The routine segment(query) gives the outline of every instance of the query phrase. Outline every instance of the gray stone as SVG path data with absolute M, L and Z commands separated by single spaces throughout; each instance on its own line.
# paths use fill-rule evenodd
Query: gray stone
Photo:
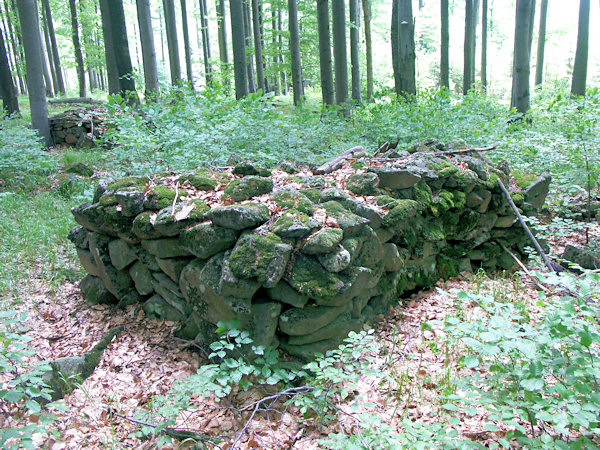
M 350 312 L 345 312 L 332 321 L 331 323 L 310 334 L 298 336 L 290 336 L 288 343 L 291 345 L 301 345 L 308 344 L 328 339 L 345 339 L 350 331 L 358 331 L 361 327 L 361 322 L 357 320 L 352 320 Z
M 352 303 L 352 307 L 351 316 L 353 319 L 357 319 L 361 318 L 363 310 L 368 303 L 372 295 L 369 291 L 365 291 L 353 298 Z
M 271 228 L 272 232 L 283 238 L 293 239 L 305 237 L 310 234 L 311 229 L 310 218 L 299 213 L 286 212 L 276 220 Z
M 173 290 L 159 282 L 156 278 L 153 282 L 155 292 L 161 296 L 167 303 L 176 309 L 185 317 L 190 313 L 191 309 L 188 305 L 186 301 L 183 297 L 181 292 L 175 293 Z
M 526 188 L 524 192 L 524 198 L 525 202 L 535 209 L 539 209 L 543 206 L 545 199 L 548 194 L 550 185 L 552 179 L 550 173 L 546 171 L 541 175 Z
M 563 252 L 562 259 L 567 260 L 561 263 L 565 267 L 569 268 L 569 262 L 577 264 L 585 269 L 595 270 L 600 268 L 600 259 L 598 255 L 584 248 L 581 248 L 568 244 Z
M 273 181 L 269 178 L 257 176 L 246 176 L 243 178 L 232 181 L 224 190 L 225 195 L 231 198 L 235 202 L 247 200 L 256 196 L 269 193 L 273 190 Z
M 370 168 L 367 170 L 376 174 L 379 178 L 379 187 L 383 188 L 398 189 L 406 189 L 412 187 L 420 181 L 421 175 L 416 171 L 411 169 L 386 166 Z
M 71 229 L 68 235 L 68 239 L 77 247 L 83 249 L 89 249 L 88 231 L 81 225 L 77 225 Z
M 355 214 L 361 217 L 366 218 L 369 222 L 368 224 L 371 228 L 376 229 L 381 227 L 383 223 L 383 219 L 378 210 L 356 199 L 351 198 L 346 200 L 342 204 L 343 206 Z
M 292 249 L 290 245 L 282 243 L 280 238 L 273 234 L 265 236 L 254 234 L 246 234 L 239 239 L 231 253 L 229 261 L 232 272 L 238 277 L 243 278 L 256 278 L 261 285 L 267 288 L 274 287 L 282 277 L 289 261 Z
M 300 308 L 304 307 L 308 303 L 309 297 L 305 295 L 301 294 L 290 286 L 287 282 L 281 280 L 272 288 L 264 290 L 270 299 L 276 300 L 283 303 L 289 304 L 295 307 Z
M 340 189 L 336 188 L 326 188 L 321 191 L 319 197 L 319 202 L 324 203 L 330 201 L 336 201 L 341 202 L 351 197 L 350 195 Z
M 269 220 L 270 215 L 269 210 L 265 205 L 257 203 L 244 203 L 246 204 L 222 206 L 213 208 L 205 214 L 205 217 L 210 220 L 216 225 L 235 230 L 241 230 L 258 226 Z
M 161 270 L 157 262 L 157 257 L 150 253 L 140 246 L 135 246 L 133 248 L 137 256 L 139 261 L 141 261 L 146 268 L 153 272 L 157 272 Z
M 489 174 L 487 170 L 486 164 L 481 159 L 471 156 L 454 156 L 453 161 L 464 163 L 468 165 L 469 169 L 476 173 L 479 178 L 485 181 L 489 180 Z
M 354 263 L 361 266 L 369 268 L 374 268 L 384 256 L 383 247 L 376 234 L 370 227 L 365 227 L 357 237 L 362 238 L 362 244 L 361 249 Z
M 172 237 L 177 236 L 186 228 L 204 221 L 205 213 L 209 210 L 209 206 L 202 200 L 196 199 L 189 202 L 185 202 L 177 203 L 174 208 L 171 206 L 164 208 L 157 213 L 153 225 L 153 229 L 156 234 L 161 237 Z
M 97 277 L 88 274 L 79 282 L 79 288 L 84 299 L 91 305 L 102 304 L 116 304 L 118 301 L 116 297 L 107 289 L 101 279 Z
M 494 224 L 494 228 L 510 228 L 515 223 L 516 217 L 517 216 L 511 215 L 507 216 L 499 216 Z
M 317 354 L 325 354 L 330 350 L 334 349 L 342 343 L 343 339 L 333 339 L 329 339 L 320 341 L 309 344 L 299 345 L 291 345 L 283 340 L 280 344 L 280 348 L 290 355 L 307 362 L 314 360 Z
M 75 162 L 68 166 L 64 172 L 79 175 L 85 177 L 90 177 L 94 175 L 94 171 L 91 167 L 86 164 L 82 162 Z
M 95 264 L 98 269 L 99 276 L 108 290 L 119 299 L 131 289 L 133 283 L 131 278 L 126 270 L 119 270 L 112 266 L 108 252 L 108 244 L 106 236 L 95 233 L 90 233 L 90 251 L 94 259 Z
M 131 187 L 129 188 L 123 188 L 119 189 L 114 193 L 115 197 L 121 206 L 123 215 L 130 217 L 134 217 L 143 212 L 144 210 L 144 201 L 145 195 L 143 190 L 135 187 Z
M 163 293 L 156 288 L 159 283 L 162 291 L 166 290 L 170 291 L 174 295 L 183 298 L 183 296 L 180 290 L 178 283 L 173 282 L 168 276 L 161 272 L 157 272 L 152 274 L 153 277 L 156 282 L 157 283 L 153 283 L 156 291 L 164 297 L 166 298 L 166 296 L 162 294 Z
M 156 294 L 146 301 L 142 306 L 143 309 L 147 317 L 157 319 L 176 322 L 181 320 L 185 317 L 181 312 L 172 306 L 164 299 L 160 295 Z
M 393 238 L 395 234 L 395 233 L 392 229 L 381 227 L 383 228 L 378 228 L 374 230 L 379 240 L 382 244 L 387 242 Z
M 84 227 L 88 230 L 98 232 L 104 230 L 104 221 L 102 207 L 97 204 L 91 204 L 87 202 L 71 208 L 71 213 L 72 213 L 76 222 Z
M 351 212 L 346 209 L 337 201 L 330 201 L 322 204 L 319 206 L 325 209 L 328 215 L 336 220 L 339 226 L 343 231 L 345 236 L 349 237 L 361 230 L 364 226 L 369 224 L 369 220 Z
M 395 244 L 391 243 L 387 243 L 383 245 L 383 255 L 384 269 L 389 272 L 393 271 L 397 271 L 401 270 L 405 262 L 405 258 L 401 257 L 399 253 L 398 248 Z
M 160 258 L 169 258 L 185 256 L 190 256 L 192 252 L 182 246 L 177 238 L 168 238 L 166 239 L 142 240 L 141 244 L 143 249 L 154 256 Z
M 252 310 L 250 323 L 246 327 L 253 341 L 253 345 L 258 346 L 269 347 L 273 344 L 281 310 L 281 303 L 256 303 L 252 305 L 251 310 Z
M 181 246 L 199 258 L 207 259 L 216 254 L 230 248 L 236 243 L 238 235 L 237 231 L 227 228 L 216 226 L 209 222 L 205 222 L 194 226 L 183 231 L 179 237 L 179 242 Z
M 351 259 L 351 255 L 344 247 L 338 246 L 337 250 L 331 253 L 324 254 L 318 255 L 318 259 L 321 264 L 324 268 L 330 272 L 336 273 L 341 271 L 345 269 L 350 265 Z
M 143 295 L 147 295 L 151 294 L 154 290 L 152 273 L 150 271 L 141 261 L 137 261 L 129 270 L 129 274 L 134 283 L 135 287 L 139 294 Z
M 358 256 L 360 252 L 362 245 L 362 240 L 355 237 L 344 239 L 340 244 L 350 253 L 351 257 L 351 262 L 353 262 Z
M 94 276 L 99 276 L 100 274 L 93 257 L 91 253 L 87 250 L 82 249 L 77 247 L 76 249 L 79 260 L 81 264 L 85 271 Z
M 135 253 L 127 243 L 120 239 L 111 241 L 108 245 L 108 249 L 111 261 L 113 266 L 118 270 L 122 270 L 124 269 L 137 259 L 137 255 Z
M 487 210 L 491 200 L 492 194 L 487 190 L 482 189 L 478 189 L 469 193 L 466 198 L 466 203 L 467 207 L 471 208 L 481 213 L 485 213 Z
M 109 184 L 113 183 L 115 180 L 112 178 L 102 178 L 97 181 L 97 182 L 94 189 L 93 199 L 92 203 L 97 203 L 106 190 Z
M 250 278 L 238 278 L 233 272 L 230 267 L 229 258 L 231 252 L 227 251 L 224 256 L 222 267 L 221 276 L 219 284 L 219 290 L 221 295 L 242 298 L 252 298 L 256 292 L 260 287 L 260 283 L 254 279 Z
M 305 335 L 310 334 L 329 324 L 340 315 L 349 309 L 347 305 L 336 307 L 314 306 L 309 306 L 302 308 L 291 308 L 281 314 L 279 318 L 279 327 L 282 332 L 291 336 Z
M 325 227 L 308 237 L 301 249 L 302 252 L 306 254 L 313 255 L 333 252 L 333 251 L 337 249 L 343 237 L 343 232 L 341 229 L 328 227 Z
M 164 259 L 160 258 L 156 258 L 156 262 L 162 271 L 170 277 L 174 282 L 178 283 L 180 276 L 181 272 L 186 265 L 191 261 L 187 258 L 182 259 L 180 258 L 170 258 Z
M 357 195 L 377 195 L 380 180 L 377 174 L 372 172 L 365 173 L 358 173 L 352 174 L 347 178 L 346 183 L 346 188 L 352 192 Z

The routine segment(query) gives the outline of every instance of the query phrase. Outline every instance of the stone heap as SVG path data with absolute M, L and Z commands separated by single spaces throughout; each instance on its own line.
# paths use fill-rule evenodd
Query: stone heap
M 545 174 L 521 190 L 503 163 L 497 169 L 478 153 L 453 155 L 444 145 L 434 140 L 412 146 L 408 151 L 391 150 L 379 158 L 356 157 L 339 170 L 327 175 L 314 175 L 307 169 L 299 169 L 288 163 L 270 172 L 246 161 L 221 173 L 198 171 L 177 175 L 168 174 L 99 181 L 93 200 L 72 209 L 77 225 L 69 235 L 88 274 L 79 284 L 84 297 L 91 303 L 117 303 L 121 306 L 140 302 L 147 316 L 181 322 L 177 335 L 208 346 L 215 339 L 216 322 L 236 319 L 249 331 L 256 345 L 278 346 L 289 354 L 306 360 L 337 345 L 345 336 L 397 303 L 403 292 L 433 285 L 436 281 L 481 267 L 487 270 L 512 268 L 514 261 L 501 247 L 501 243 L 521 256 L 528 241 L 496 181 L 500 178 L 511 191 L 514 202 L 523 210 L 532 212 L 542 207 L 551 178 Z
M 94 139 L 99 137 L 102 134 L 104 118 L 103 116 L 104 110 L 100 109 L 98 110 L 74 110 L 61 113 L 50 118 L 50 129 L 55 145 L 61 145 L 74 146 L 80 148 L 90 148 L 95 146 Z

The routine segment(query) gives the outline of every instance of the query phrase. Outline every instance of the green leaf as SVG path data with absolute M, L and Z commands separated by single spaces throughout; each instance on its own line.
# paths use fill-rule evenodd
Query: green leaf
M 466 357 L 464 361 L 465 366 L 469 368 L 474 368 L 479 366 L 479 360 L 477 357 L 473 356 L 468 356 L 470 357 Z
M 580 335 L 580 344 L 586 347 L 590 347 L 593 342 L 593 339 L 591 334 L 587 332 L 581 332 Z

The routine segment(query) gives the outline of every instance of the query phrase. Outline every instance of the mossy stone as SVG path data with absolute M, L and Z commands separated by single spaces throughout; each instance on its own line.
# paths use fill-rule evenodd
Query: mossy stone
M 256 280 L 252 278 L 240 278 L 235 275 L 231 269 L 229 258 L 231 254 L 231 250 L 224 253 L 221 275 L 219 282 L 219 291 L 222 296 L 230 296 L 240 298 L 252 298 L 256 292 L 260 287 L 260 283 Z
M 185 256 L 189 256 L 192 254 L 188 249 L 181 245 L 180 241 L 176 238 L 168 238 L 164 239 L 142 240 L 141 245 L 144 250 L 156 257 L 163 258 L 169 258 Z M 155 259 L 154 262 L 156 266 Z
M 238 231 L 227 228 L 217 226 L 209 222 L 205 222 L 193 226 L 182 231 L 178 239 L 180 246 L 199 258 L 207 259 L 216 254 L 230 248 L 236 243 L 238 235 Z
M 266 289 L 266 293 L 269 298 L 284 303 L 291 305 L 298 308 L 301 308 L 305 306 L 309 300 L 308 296 L 301 294 L 290 286 L 287 282 L 281 280 L 272 288 Z
M 279 206 L 282 208 L 287 208 L 299 211 L 299 212 L 310 215 L 313 211 L 315 207 L 312 201 L 301 192 L 291 189 L 283 189 L 278 191 L 272 196 L 272 200 Z
M 133 222 L 132 226 L 132 230 L 135 235 L 143 239 L 154 239 L 160 237 L 160 234 L 154 230 L 153 222 L 155 217 L 155 213 L 149 212 L 143 212 L 136 217 Z
M 279 327 L 282 332 L 291 336 L 298 336 L 311 334 L 332 322 L 339 316 L 348 310 L 347 306 L 334 307 L 316 306 L 307 306 L 303 308 L 291 308 L 281 314 L 279 318 Z
M 269 220 L 270 214 L 267 206 L 259 203 L 243 203 L 245 204 L 221 206 L 210 209 L 204 216 L 216 225 L 235 230 L 241 230 L 258 226 Z
M 143 187 L 147 185 L 148 181 L 148 177 L 136 176 L 132 176 L 130 177 L 126 177 L 116 181 L 109 183 L 106 187 L 106 191 L 114 191 L 121 188 L 134 187 Z
M 177 203 L 174 208 L 171 205 L 159 211 L 155 217 L 153 227 L 154 231 L 161 237 L 173 237 L 179 235 L 183 229 L 203 221 L 206 213 L 211 209 L 207 203 L 200 199 L 194 199 L 188 202 Z
M 311 228 L 310 219 L 306 214 L 293 210 L 289 210 L 276 219 L 271 227 L 271 231 L 281 237 L 291 239 L 306 237 L 310 232 Z
M 401 270 L 404 265 L 406 258 L 405 256 L 400 254 L 397 245 L 391 243 L 387 243 L 383 245 L 383 255 L 384 269 L 388 272 L 397 271 Z
M 308 344 L 328 339 L 335 338 L 342 339 L 346 338 L 351 330 L 357 331 L 360 329 L 361 323 L 355 320 L 352 320 L 350 312 L 344 312 L 330 323 L 310 334 L 298 336 L 290 336 L 288 343 L 291 345 L 301 345 Z
M 342 201 L 342 205 L 347 209 L 353 213 L 368 220 L 368 224 L 371 228 L 375 229 L 381 227 L 383 223 L 383 218 L 378 210 L 368 205 L 363 202 L 353 198 L 349 198 Z
M 302 188 L 301 193 L 314 203 L 316 203 L 319 201 L 320 193 L 320 189 L 309 188 L 307 189 L 303 189 Z
M 176 322 L 182 320 L 184 317 L 183 313 L 171 305 L 159 295 L 155 294 L 142 305 L 142 308 L 148 318 L 158 319 Z
M 378 190 L 379 184 L 379 178 L 377 174 L 370 172 L 364 173 L 356 173 L 349 176 L 346 181 L 346 188 L 352 192 L 357 195 L 376 195 Z
M 127 217 L 123 215 L 121 209 L 117 206 L 107 206 L 101 208 L 103 216 L 104 225 L 102 229 L 104 232 L 108 231 L 115 234 L 123 233 L 125 234 L 131 231 L 134 218 L 132 217 Z
M 375 268 L 379 262 L 383 257 L 383 247 L 375 232 L 370 227 L 366 227 L 357 235 L 362 241 L 362 243 L 360 251 L 354 263 L 361 266 L 369 268 Z
M 282 277 L 288 263 L 292 250 L 291 246 L 283 243 L 279 237 L 272 233 L 267 234 L 269 235 L 264 236 L 256 234 L 247 234 L 242 236 L 238 241 L 233 249 L 229 260 L 231 269 L 234 274 L 241 278 L 255 278 L 266 288 L 274 287 Z
M 91 305 L 104 304 L 116 304 L 118 300 L 105 286 L 101 279 L 98 277 L 88 274 L 80 281 L 78 286 L 86 302 Z
M 273 182 L 270 178 L 255 176 L 246 176 L 243 178 L 237 179 L 228 184 L 224 190 L 225 196 L 236 202 L 246 200 L 259 195 L 270 193 L 273 189 Z
M 318 255 L 318 259 L 320 263 L 327 271 L 335 273 L 340 272 L 346 269 L 350 265 L 351 261 L 351 254 L 344 248 L 339 245 L 334 252 L 323 254 Z
M 425 211 L 433 201 L 433 196 L 431 188 L 422 180 L 414 186 L 413 185 L 412 192 L 412 199 L 416 201 L 418 205 L 418 211 L 421 212 Z
M 215 179 L 210 176 L 210 174 L 204 171 L 196 171 L 191 173 L 183 175 L 179 177 L 179 182 L 182 184 L 187 181 L 196 189 L 206 191 L 210 191 L 214 190 L 218 183 Z
M 375 198 L 377 205 L 390 208 L 396 200 L 394 197 L 387 195 L 380 195 Z
M 341 229 L 328 227 L 324 227 L 312 235 L 308 237 L 301 250 L 305 254 L 313 255 L 333 252 L 339 245 L 343 237 L 343 232 Z
M 155 186 L 146 192 L 146 197 L 144 201 L 144 207 L 147 209 L 157 211 L 172 205 L 176 197 L 176 191 L 166 186 Z M 180 201 L 180 196 L 177 196 L 177 201 Z
M 327 188 L 322 190 L 319 196 L 319 202 L 324 203 L 330 201 L 336 201 L 342 203 L 346 199 L 350 198 L 350 195 L 340 189 L 331 187 L 333 188 Z
M 350 236 L 360 230 L 364 226 L 368 224 L 369 220 L 359 216 L 347 210 L 337 201 L 329 201 L 320 205 L 321 208 L 325 209 L 328 215 L 336 220 L 338 224 L 346 236 Z
M 134 217 L 143 212 L 144 208 L 145 194 L 143 190 L 138 187 L 133 187 L 129 188 L 121 188 L 114 191 L 114 196 L 116 200 L 121 206 L 122 214 L 129 217 Z M 101 201 L 107 196 L 103 196 Z
M 235 165 L 232 171 L 233 174 L 244 175 L 256 175 L 264 177 L 269 177 L 271 174 L 271 170 L 262 167 L 251 161 L 244 161 Z
M 418 203 L 413 200 L 401 199 L 403 200 L 396 200 L 393 207 L 389 210 L 388 214 L 384 217 L 383 226 L 390 228 L 402 227 L 408 224 L 408 223 L 416 214 L 418 210 Z
M 120 239 L 112 240 L 108 245 L 108 249 L 110 258 L 113 265 L 118 270 L 122 270 L 128 266 L 137 259 L 137 255 L 126 242 Z

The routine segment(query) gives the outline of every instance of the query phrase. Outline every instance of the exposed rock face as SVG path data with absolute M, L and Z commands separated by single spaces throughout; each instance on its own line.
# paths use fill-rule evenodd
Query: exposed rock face
M 177 335 L 208 346 L 214 339 L 216 322 L 238 319 L 258 345 L 278 345 L 290 354 L 305 359 L 336 346 L 352 330 L 357 330 L 393 305 L 405 291 L 431 286 L 439 279 L 475 269 L 511 268 L 513 261 L 502 252 L 499 242 L 522 255 L 527 241 L 497 183 L 498 176 L 508 183 L 509 171 L 494 169 L 484 157 L 434 153 L 448 148 L 434 139 L 411 147 L 408 151 L 393 150 L 385 158 L 399 158 L 390 164 L 364 159 L 361 168 L 344 178 L 349 166 L 337 174 L 313 176 L 306 168 L 290 175 L 281 169 L 266 170 L 253 163 L 239 162 L 233 171 L 225 173 L 195 172 L 173 176 L 134 177 L 99 182 L 92 202 L 72 209 L 78 225 L 69 235 L 88 274 L 79 285 L 84 296 L 90 303 L 118 303 L 122 306 L 139 301 L 149 317 L 182 322 Z M 532 212 L 543 204 L 550 179 L 545 175 L 511 194 L 516 205 Z

